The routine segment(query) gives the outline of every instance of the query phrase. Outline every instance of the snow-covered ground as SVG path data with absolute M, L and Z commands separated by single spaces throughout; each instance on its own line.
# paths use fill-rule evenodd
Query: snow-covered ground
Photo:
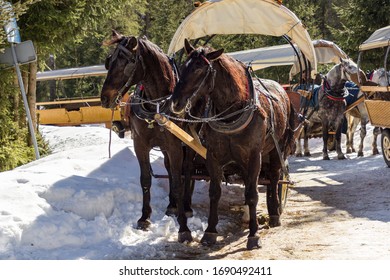
M 232 209 L 243 201 L 242 187 L 230 184 L 224 188 L 221 204 L 228 201 L 227 210 L 234 214 L 222 210 L 219 226 L 224 237 L 217 249 L 204 248 L 198 243 L 207 224 L 208 183 L 197 181 L 194 197 L 194 217 L 188 220 L 195 240 L 192 244 L 176 244 L 178 226 L 175 219 L 164 215 L 168 201 L 168 179 L 153 179 L 152 194 L 152 223 L 149 231 L 142 231 L 134 228 L 140 216 L 142 204 L 142 196 L 139 184 L 139 170 L 131 138 L 119 139 L 114 133 L 111 148 L 111 159 L 108 150 L 109 131 L 102 127 L 61 127 L 41 126 L 42 133 L 51 146 L 53 154 L 8 172 L 0 172 L 0 260 L 28 260 L 127 259 L 139 260 L 156 259 L 241 259 L 390 259 L 390 199 L 389 168 L 385 167 L 382 155 L 370 156 L 371 131 L 367 137 L 365 151 L 367 155 L 361 159 L 352 154 L 347 161 L 334 160 L 335 154 L 330 154 L 332 161 L 321 161 L 319 140 L 311 139 L 313 158 L 290 158 L 290 172 L 297 185 L 291 192 L 282 221 L 287 226 L 263 231 L 263 249 L 247 252 L 242 250 L 245 246 L 245 233 L 241 227 L 238 214 Z M 320 217 L 325 222 L 336 217 L 346 220 L 350 215 L 359 218 L 358 222 L 345 223 L 345 227 L 351 227 L 351 231 L 341 231 L 342 237 L 338 236 L 339 228 L 313 227 L 298 241 L 305 225 Z M 158 174 L 165 174 L 161 152 L 153 149 L 151 156 L 153 171 Z M 361 204 L 360 188 L 356 194 L 347 184 L 365 187 L 364 197 L 376 196 L 371 200 L 372 210 Z M 332 245 L 313 244 L 320 241 L 307 239 L 328 236 L 332 239 Z M 322 249 L 317 253 L 305 247 L 304 242 L 309 242 Z M 281 254 L 269 250 L 278 243 L 284 243 Z M 376 225 L 381 226 L 381 232 L 371 231 Z M 337 204 L 346 197 L 352 202 Z M 376 250 L 371 250 L 370 242 L 377 244 Z M 318 210 L 317 206 L 326 209 L 326 214 Z M 360 227 L 362 231 L 359 236 L 355 231 Z M 328 197 L 317 194 L 333 193 Z M 289 237 L 280 239 L 278 233 Z

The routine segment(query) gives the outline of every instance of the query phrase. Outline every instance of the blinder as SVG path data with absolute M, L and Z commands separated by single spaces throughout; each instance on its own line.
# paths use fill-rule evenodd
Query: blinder
M 121 51 L 127 61 L 124 71 L 124 74 L 130 75 L 131 73 L 131 69 L 134 65 L 136 62 L 136 56 L 129 50 L 126 47 L 120 43 L 117 47 L 112 54 L 108 55 L 105 61 L 105 70 L 109 70 L 111 63 L 115 61 L 118 57 Z

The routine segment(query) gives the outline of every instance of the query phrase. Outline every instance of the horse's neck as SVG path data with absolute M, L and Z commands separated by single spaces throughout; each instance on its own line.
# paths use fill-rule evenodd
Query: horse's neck
M 148 99 L 155 99 L 166 96 L 170 94 L 172 90 L 171 84 L 175 82 L 170 80 L 175 78 L 170 78 L 165 76 L 163 71 L 160 66 L 153 66 L 153 61 L 155 60 L 150 59 L 148 60 L 145 56 L 144 61 L 144 67 L 145 74 L 144 78 L 141 82 L 145 89 L 145 94 Z M 170 64 L 165 67 L 171 67 Z M 168 71 L 173 71 L 172 68 Z
M 218 70 L 216 75 L 214 88 L 211 94 L 211 99 L 216 109 L 220 112 L 230 109 L 232 110 L 239 109 L 245 104 L 248 98 L 249 94 L 247 93 L 243 93 L 241 89 L 236 85 L 230 85 L 222 81 L 224 81 L 233 79 L 227 71 L 223 69 L 224 70 Z M 247 78 L 245 74 L 240 78 L 247 83 Z

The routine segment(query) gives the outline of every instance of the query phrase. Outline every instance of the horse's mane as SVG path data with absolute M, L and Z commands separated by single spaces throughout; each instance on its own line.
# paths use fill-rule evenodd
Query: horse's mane
M 219 61 L 220 65 L 226 70 L 225 75 L 228 74 L 229 77 L 224 80 L 228 84 L 229 88 L 237 90 L 237 92 L 242 99 L 246 99 L 249 98 L 248 89 L 248 82 L 245 70 L 245 66 L 240 62 L 236 60 L 230 56 L 223 53 Z
M 144 53 L 148 54 L 148 56 L 152 61 L 153 65 L 150 65 L 152 69 L 158 67 L 162 72 L 164 79 L 168 82 L 169 86 L 169 92 L 173 92 L 175 85 L 175 79 L 173 71 L 167 55 L 155 44 L 145 38 L 139 38 L 138 41 L 139 45 L 138 47 L 142 46 L 141 54 Z
M 220 71 L 220 73 L 223 73 L 223 83 L 233 92 L 238 93 L 239 99 L 243 100 L 249 98 L 247 87 L 248 82 L 247 79 L 244 65 L 230 56 L 223 53 L 216 62 L 221 67 L 226 71 Z M 203 52 L 207 53 L 214 50 L 211 48 L 205 47 Z

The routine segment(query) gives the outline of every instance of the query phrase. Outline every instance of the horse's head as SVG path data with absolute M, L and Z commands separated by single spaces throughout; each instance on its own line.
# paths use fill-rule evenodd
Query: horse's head
M 183 114 L 184 109 L 189 110 L 193 104 L 203 96 L 210 94 L 214 87 L 215 79 L 215 70 L 212 63 L 219 58 L 223 54 L 223 49 L 215 51 L 210 48 L 201 47 L 196 49 L 185 39 L 185 50 L 188 56 L 180 71 L 180 79 L 175 88 L 172 98 L 172 102 L 171 111 L 177 114 Z
M 106 45 L 116 45 L 116 47 L 112 53 L 106 57 L 105 67 L 108 71 L 101 93 L 101 102 L 103 107 L 108 108 L 114 108 L 123 95 L 132 85 L 136 84 L 143 70 L 139 65 L 139 58 L 137 55 L 138 39 L 134 37 L 126 37 L 113 30 L 112 37 L 110 41 L 103 43 Z
M 341 75 L 341 79 L 345 81 L 350 81 L 352 80 L 351 76 L 353 75 L 357 75 L 359 71 L 357 64 L 350 59 L 349 58 L 345 59 L 340 58 Z
M 374 70 L 371 77 L 371 81 L 375 82 L 376 83 L 380 86 L 388 86 L 390 83 L 390 71 L 386 72 L 384 68 L 381 68 Z

